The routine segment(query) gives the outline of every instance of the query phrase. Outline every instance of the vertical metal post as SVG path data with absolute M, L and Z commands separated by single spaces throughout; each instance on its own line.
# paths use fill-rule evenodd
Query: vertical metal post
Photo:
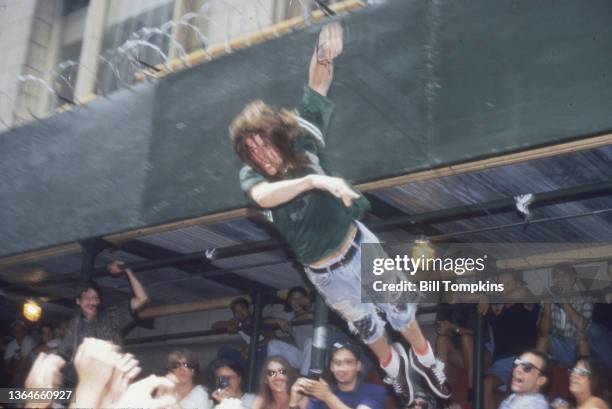
M 88 281 L 91 279 L 91 273 L 94 269 L 95 265 L 95 259 L 100 250 L 99 248 L 97 239 L 87 239 L 80 243 L 83 250 L 82 254 L 81 271 L 80 275 L 81 282 Z
M 252 332 L 250 335 L 249 352 L 248 367 L 248 384 L 247 388 L 248 392 L 255 392 L 257 377 L 256 371 L 257 369 L 258 347 L 261 329 L 262 315 L 262 293 L 258 291 L 252 295 L 253 305 L 253 325 Z
M 327 335 L 328 313 L 328 308 L 325 302 L 319 294 L 316 293 L 314 307 L 314 327 L 311 360 L 310 370 L 321 371 L 318 373 L 322 373 L 326 366 L 325 357 L 327 346 Z
M 484 409 L 483 379 L 484 377 L 484 352 L 485 348 L 484 344 L 485 326 L 485 319 L 483 315 L 477 312 L 477 319 L 474 337 L 474 358 L 473 401 L 473 409 Z

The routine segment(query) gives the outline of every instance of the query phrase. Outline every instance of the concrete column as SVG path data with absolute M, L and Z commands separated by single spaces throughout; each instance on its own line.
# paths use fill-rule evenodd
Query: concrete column
M 109 1 L 107 0 L 91 0 L 88 7 L 82 44 L 79 63 L 80 65 L 75 90 L 75 96 L 77 100 L 87 99 L 87 97 L 95 92 L 96 79 L 98 68 L 99 56 L 101 49 L 107 14 Z
M 191 41 L 190 34 L 188 34 L 184 27 L 178 26 L 174 26 L 172 32 L 172 38 L 187 49 L 190 41 Z M 188 0 L 175 0 L 173 14 L 173 21 L 178 22 L 182 16 L 188 12 Z M 170 41 L 169 48 L 169 59 L 179 57 L 175 44 Z
M 63 1 L 59 0 L 46 0 L 54 2 L 53 9 L 51 16 L 52 27 L 48 45 L 44 71 L 45 73 L 45 81 L 51 84 L 54 79 L 54 75 L 51 71 L 57 63 L 60 47 L 60 39 L 63 28 L 62 9 L 63 5 Z M 56 102 L 52 96 L 48 93 L 42 93 L 37 109 L 37 114 L 40 116 L 47 112 L 52 111 Z
M 271 20 L 273 24 L 277 23 L 284 20 L 288 18 L 289 10 L 289 2 L 276 0 L 273 0 L 271 8 L 272 12 Z

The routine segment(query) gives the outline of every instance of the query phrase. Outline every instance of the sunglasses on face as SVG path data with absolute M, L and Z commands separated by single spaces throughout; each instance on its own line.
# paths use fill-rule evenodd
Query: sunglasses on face
M 520 366 L 525 373 L 529 373 L 534 369 L 541 373 L 542 373 L 542 371 L 530 362 L 522 360 L 518 358 L 514 360 L 513 364 L 513 368 Z
M 287 373 L 287 371 L 285 369 L 273 370 L 268 369 L 267 372 L 267 376 L 270 377 L 275 377 L 278 375 L 286 375 Z
M 195 369 L 195 365 L 190 363 L 184 362 L 186 363 L 174 362 L 171 364 L 171 368 L 173 369 L 177 369 L 183 367 L 189 369 Z
M 591 375 L 591 371 L 585 368 L 577 367 L 573 367 L 575 368 L 568 369 L 569 373 L 584 377 Z

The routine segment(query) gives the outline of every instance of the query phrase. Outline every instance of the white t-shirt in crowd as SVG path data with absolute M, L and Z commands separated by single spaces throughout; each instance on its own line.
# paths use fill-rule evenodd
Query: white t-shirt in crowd
M 21 358 L 28 356 L 36 346 L 36 343 L 33 338 L 29 336 L 25 336 L 20 346 L 14 338 L 7 346 L 4 354 L 4 358 L 5 362 L 9 361 L 14 357 L 18 356 Z
M 200 385 L 196 385 L 179 403 L 182 409 L 208 409 L 212 408 L 212 403 L 206 390 Z
M 251 409 L 256 399 L 256 395 L 251 393 L 245 393 L 240 399 L 243 405 L 243 408 L 248 409 L 246 408 Z
M 254 404 L 256 399 L 256 395 L 251 393 L 244 393 L 240 399 L 240 400 L 242 404 L 242 409 L 250 409 L 252 408 Z M 221 407 L 221 404 L 217 404 L 214 408 L 217 409 Z
M 529 394 L 515 394 L 510 395 L 503 401 L 499 407 L 499 409 L 548 409 L 549 407 L 548 402 L 545 397 L 541 394 L 537 393 Z

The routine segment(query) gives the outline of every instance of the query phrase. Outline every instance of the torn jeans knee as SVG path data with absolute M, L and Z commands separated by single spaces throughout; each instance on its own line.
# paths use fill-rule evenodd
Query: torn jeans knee
M 387 303 L 378 305 L 385 312 L 387 320 L 393 329 L 400 332 L 404 330 L 414 322 L 417 308 L 417 304 L 407 303 Z
M 348 322 L 349 328 L 352 332 L 356 334 L 367 344 L 373 343 L 379 339 L 384 335 L 384 322 L 381 318 L 372 304 L 361 304 L 353 305 L 347 301 L 334 304 L 333 308 Z

